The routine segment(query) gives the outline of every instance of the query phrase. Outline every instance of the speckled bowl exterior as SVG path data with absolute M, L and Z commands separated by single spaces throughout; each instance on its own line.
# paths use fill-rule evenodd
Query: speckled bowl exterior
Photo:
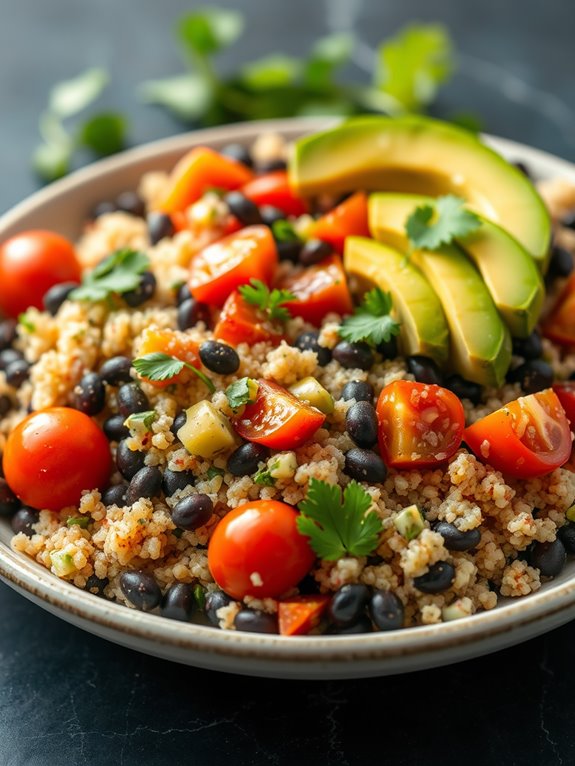
M 200 624 L 184 623 L 137 611 L 100 599 L 67 583 L 22 554 L 11 551 L 9 544 L 11 533 L 8 521 L 0 518 L 0 577 L 22 595 L 63 619 L 98 636 L 139 651 L 189 665 L 247 675 L 303 679 L 369 677 L 412 671 L 456 662 L 501 649 L 546 632 L 575 618 L 575 560 L 570 560 L 561 575 L 525 599 L 503 600 L 495 610 L 452 622 L 388 632 L 349 636 L 311 636 L 289 637 L 222 631 Z M 206 144 L 217 148 L 231 142 L 250 143 L 260 134 L 273 131 L 291 139 L 334 123 L 333 119 L 297 119 L 244 124 L 194 132 L 134 149 L 81 170 L 30 197 L 0 219 L 0 241 L 29 228 L 49 228 L 76 239 L 87 214 L 96 203 L 135 186 L 144 172 L 169 169 L 191 145 Z M 502 139 L 487 137 L 487 141 L 511 160 L 524 160 L 538 177 L 565 177 L 575 182 L 575 167 L 549 154 Z

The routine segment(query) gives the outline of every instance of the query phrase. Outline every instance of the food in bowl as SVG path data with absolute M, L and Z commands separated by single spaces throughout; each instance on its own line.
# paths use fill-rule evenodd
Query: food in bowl
M 495 607 L 500 597 L 526 596 L 562 571 L 566 556 L 575 551 L 575 477 L 570 468 L 575 382 L 572 261 L 575 189 L 553 180 L 540 186 L 552 218 L 530 179 L 466 132 L 434 120 L 369 117 L 297 141 L 287 164 L 280 140 L 273 160 L 261 158 L 261 146 L 194 147 L 167 173 L 148 173 L 137 189 L 97 205 L 74 246 L 55 232 L 23 232 L 0 244 L 0 445 L 0 512 L 12 519 L 13 547 L 87 592 L 176 620 L 204 618 L 217 627 L 289 635 L 361 633 L 449 621 Z

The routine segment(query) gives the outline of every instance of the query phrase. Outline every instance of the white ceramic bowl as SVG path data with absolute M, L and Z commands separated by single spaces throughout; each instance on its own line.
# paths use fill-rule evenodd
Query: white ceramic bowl
M 0 519 L 0 577 L 22 595 L 65 620 L 109 640 L 146 653 L 190 665 L 249 675 L 297 678 L 341 678 L 386 675 L 452 663 L 507 647 L 557 627 L 575 617 L 575 560 L 569 561 L 562 574 L 529 597 L 501 603 L 496 609 L 453 622 L 398 631 L 350 636 L 319 636 L 285 637 L 217 630 L 211 627 L 174 621 L 123 607 L 75 588 L 25 556 L 12 551 L 9 546 L 11 534 L 8 522 Z M 167 170 L 191 146 L 205 143 L 217 148 L 230 142 L 251 143 L 259 134 L 275 130 L 290 139 L 325 126 L 334 120 L 317 119 L 309 120 L 296 119 L 230 126 L 196 132 L 156 142 L 90 166 L 30 197 L 0 219 L 0 241 L 29 228 L 49 228 L 75 239 L 89 210 L 98 202 L 135 187 L 142 174 L 153 169 Z M 524 160 L 538 177 L 564 176 L 575 182 L 575 167 L 550 155 L 503 139 L 487 138 L 493 146 L 512 160 Z

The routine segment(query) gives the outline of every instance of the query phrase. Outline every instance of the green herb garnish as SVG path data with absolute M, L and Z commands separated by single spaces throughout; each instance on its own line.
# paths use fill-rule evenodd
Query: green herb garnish
M 34 333 L 36 329 L 35 324 L 30 320 L 29 316 L 29 312 L 24 312 L 18 315 L 18 323 L 29 333 Z
M 256 484 L 264 486 L 275 486 L 275 479 L 270 472 L 278 466 L 275 462 L 274 464 L 258 470 L 253 476 L 253 480 Z
M 364 295 L 362 303 L 355 311 L 354 315 L 345 318 L 339 329 L 339 334 L 341 338 L 350 342 L 365 341 L 375 346 L 388 341 L 400 332 L 400 324 L 391 316 L 392 302 L 391 295 L 376 287 Z
M 210 466 L 207 471 L 206 475 L 209 480 L 211 480 L 217 476 L 223 476 L 225 472 L 224 470 L 215 466 Z
M 91 521 L 90 517 L 86 516 L 81 516 L 79 517 L 71 517 L 66 520 L 66 525 L 69 527 L 77 525 L 84 529 L 86 529 Z
M 133 366 L 141 377 L 146 378 L 151 381 L 165 381 L 174 377 L 180 373 L 184 367 L 190 370 L 198 377 L 199 377 L 212 394 L 216 391 L 215 386 L 211 379 L 192 365 L 173 356 L 159 352 L 153 352 L 133 360 Z
M 481 219 L 474 213 L 466 208 L 466 201 L 454 195 L 447 195 L 438 198 L 427 204 L 417 207 L 407 220 L 405 226 L 410 245 L 415 249 L 435 250 L 444 245 L 450 244 L 456 239 L 462 239 L 474 232 L 481 226 Z
M 96 302 L 111 299 L 112 295 L 122 294 L 135 289 L 139 286 L 142 274 L 148 269 L 150 264 L 148 256 L 141 252 L 126 248 L 114 252 L 100 263 L 91 271 L 84 275 L 81 286 L 73 290 L 68 297 L 72 300 Z
M 142 424 L 148 431 L 152 431 L 151 427 L 153 423 L 158 417 L 158 413 L 154 410 L 144 411 L 130 414 L 124 422 L 125 427 L 131 428 L 136 424 Z
M 309 538 L 310 544 L 315 553 L 324 560 L 333 561 L 346 555 L 357 556 L 368 556 L 376 550 L 383 527 L 381 519 L 375 512 L 368 512 L 372 504 L 371 496 L 353 479 L 342 492 L 341 487 L 311 478 L 306 499 L 299 503 L 300 514 L 296 522 L 299 531 Z
M 239 286 L 239 292 L 247 303 L 257 306 L 263 313 L 267 314 L 270 320 L 286 321 L 291 318 L 289 311 L 281 304 L 296 300 L 296 296 L 288 290 L 283 290 L 275 288 L 271 291 L 262 281 L 255 279 L 251 279 L 250 284 Z
M 273 221 L 272 230 L 275 240 L 279 242 L 298 242 L 300 239 L 293 226 L 290 222 L 284 219 Z
M 257 381 L 248 377 L 244 377 L 236 381 L 228 386 L 225 392 L 230 407 L 235 411 L 247 404 L 253 404 L 256 400 L 259 386 Z

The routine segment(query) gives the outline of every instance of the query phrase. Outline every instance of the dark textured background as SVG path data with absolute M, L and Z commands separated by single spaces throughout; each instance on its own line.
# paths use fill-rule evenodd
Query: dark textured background
M 570 625 L 505 652 L 455 666 L 406 676 L 350 682 L 287 682 L 226 676 L 177 666 L 116 647 L 55 619 L 0 584 L 0 766 L 198 764 L 427 764 L 569 764 L 575 762 L 575 737 L 572 727 L 575 625 Z M 447 23 L 461 52 L 459 71 L 436 105 L 441 115 L 470 110 L 482 116 L 488 130 L 575 159 L 575 3 L 571 0 L 466 3 L 455 0 L 377 0 L 328 2 L 304 0 L 242 0 L 232 4 L 248 15 L 247 33 L 221 60 L 222 69 L 267 52 L 303 53 L 320 33 L 354 26 L 364 41 L 357 54 L 358 69 L 368 67 L 373 45 L 413 18 Z M 36 189 L 27 162 L 37 140 L 37 119 L 51 85 L 90 66 L 107 66 L 114 78 L 100 105 L 123 109 L 131 118 L 133 144 L 176 133 L 180 127 L 158 110 L 138 104 L 133 92 L 140 81 L 180 72 L 180 60 L 170 32 L 177 15 L 196 4 L 176 0 L 46 0 L 0 0 L 0 213 Z

